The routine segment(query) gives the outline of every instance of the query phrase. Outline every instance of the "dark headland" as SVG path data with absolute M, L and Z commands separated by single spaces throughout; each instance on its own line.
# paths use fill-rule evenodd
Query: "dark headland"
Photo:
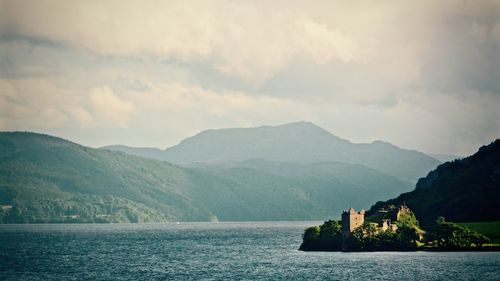
M 365 217 L 365 210 L 356 211 L 352 208 L 348 211 L 342 212 L 342 221 L 330 220 L 325 222 L 321 225 L 307 228 L 303 235 L 303 242 L 299 249 L 305 251 L 423 251 L 500 251 L 500 246 L 492 243 L 491 239 L 476 231 L 452 222 L 447 222 L 443 217 L 439 217 L 435 222 L 425 227 L 421 226 L 415 215 L 408 207 L 403 205 L 398 207 L 392 205 L 380 209 L 372 215 Z
M 305 230 L 300 250 L 309 251 L 413 251 L 417 250 L 436 251 L 500 251 L 500 139 L 488 145 L 481 147 L 478 152 L 469 157 L 444 163 L 419 180 L 414 190 L 384 202 L 378 202 L 368 211 L 356 211 L 352 208 L 343 212 L 341 221 L 330 220 L 319 226 L 310 227 Z

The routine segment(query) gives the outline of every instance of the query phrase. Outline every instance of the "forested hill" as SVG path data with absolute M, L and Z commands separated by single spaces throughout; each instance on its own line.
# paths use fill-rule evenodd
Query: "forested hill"
M 180 167 L 171 163 L 134 156 L 120 152 L 89 148 L 53 136 L 23 132 L 0 132 L 0 222 L 6 223 L 83 222 L 145 222 L 230 220 L 237 221 L 260 220 L 321 220 L 337 216 L 345 205 L 361 208 L 373 201 L 391 197 L 411 188 L 411 184 L 363 166 L 335 162 L 313 163 L 288 163 L 254 159 L 250 161 L 226 163 L 222 165 L 200 165 L 189 167 Z
M 397 198 L 375 204 L 367 214 L 371 214 L 382 206 L 391 204 L 396 205 L 404 203 L 410 207 L 421 220 L 429 222 L 440 216 L 444 216 L 447 220 L 460 222 L 473 221 L 485 221 L 500 220 L 500 140 L 498 139 L 489 145 L 481 147 L 478 152 L 471 156 L 463 159 L 444 163 L 428 174 L 426 178 L 421 178 L 413 191 L 401 194 Z
M 423 153 L 412 150 L 403 149 L 389 143 L 381 141 L 363 144 L 357 144 L 341 138 L 310 122 L 298 122 L 275 126 L 264 126 L 252 128 L 238 128 L 207 130 L 185 139 L 177 145 L 164 150 L 118 146 L 103 147 L 110 150 L 118 150 L 128 153 L 156 159 L 160 159 L 179 164 L 185 164 L 201 162 L 207 163 L 231 161 L 244 161 L 255 158 L 283 162 L 308 163 L 335 161 L 359 165 L 374 169 L 385 174 L 416 183 L 419 178 L 426 175 L 429 171 L 437 167 L 441 162 Z

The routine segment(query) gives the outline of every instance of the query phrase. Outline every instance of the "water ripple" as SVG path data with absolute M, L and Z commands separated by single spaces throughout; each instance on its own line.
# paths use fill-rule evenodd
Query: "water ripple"
M 315 223 L 309 222 L 257 222 L 253 223 L 206 223 L 82 225 L 0 225 L 0 280 L 7 280 L 225 280 L 427 280 L 500 280 L 500 252 L 379 252 L 375 253 L 303 252 L 297 250 L 303 229 Z

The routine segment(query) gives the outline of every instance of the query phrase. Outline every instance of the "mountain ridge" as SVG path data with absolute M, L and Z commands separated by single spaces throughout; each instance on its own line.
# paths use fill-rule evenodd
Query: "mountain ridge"
M 328 164 L 286 163 L 267 163 L 268 167 L 257 161 L 253 165 L 236 163 L 227 167 L 208 166 L 204 168 L 183 167 L 163 161 L 128 155 L 124 153 L 90 148 L 54 137 L 32 133 L 0 133 L 0 222 L 10 223 L 85 222 L 140 222 L 238 220 L 308 220 L 325 219 L 340 212 L 342 203 L 347 202 L 357 207 L 367 206 L 375 198 L 380 200 L 400 193 L 411 188 L 411 184 L 366 167 L 341 163 Z
M 141 150 L 132 148 L 122 149 L 115 147 L 105 147 L 105 149 L 117 149 L 131 154 L 163 160 L 183 165 L 195 162 L 203 162 L 242 161 L 254 158 L 261 158 L 274 161 L 310 163 L 318 162 L 333 161 L 362 165 L 399 178 L 415 182 L 441 162 L 425 154 L 415 150 L 402 149 L 390 143 L 378 140 L 371 143 L 354 143 L 334 135 L 322 128 L 310 122 L 296 122 L 277 126 L 265 126 L 246 128 L 213 129 L 200 132 L 183 140 L 178 144 L 163 150 L 155 150 L 158 154 L 152 156 Z

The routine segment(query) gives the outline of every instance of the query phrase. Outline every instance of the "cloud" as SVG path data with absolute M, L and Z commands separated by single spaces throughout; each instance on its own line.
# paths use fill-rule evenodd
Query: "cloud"
M 310 54 L 313 60 L 318 63 L 325 63 L 335 58 L 347 62 L 357 60 L 359 46 L 358 48 L 356 42 L 338 30 L 330 30 L 327 25 L 318 23 L 309 19 L 301 19 L 298 23 L 303 32 L 297 36 L 300 43 L 305 53 Z
M 333 28 L 306 16 L 302 16 L 296 11 L 283 9 L 271 10 L 266 6 L 255 3 L 217 1 L 212 4 L 201 2 L 195 4 L 182 1 L 157 2 L 153 1 L 129 2 L 125 4 L 121 1 L 92 2 L 66 1 L 57 3 L 57 8 L 52 1 L 34 1 L 30 2 L 4 1 L 4 12 L 1 22 L 5 33 L 17 33 L 36 38 L 43 38 L 80 48 L 84 48 L 103 55 L 131 57 L 173 59 L 185 62 L 211 61 L 218 70 L 258 83 L 270 77 L 284 68 L 298 56 L 321 63 L 336 59 L 342 61 L 354 61 L 360 59 L 361 54 L 357 43 L 338 28 Z
M 95 119 L 92 115 L 86 108 L 76 105 L 67 105 L 64 110 L 66 114 L 73 119 L 76 124 L 80 127 L 86 128 L 95 126 Z
M 99 120 L 105 123 L 109 123 L 113 126 L 125 127 L 129 119 L 130 114 L 136 109 L 133 103 L 129 101 L 123 99 L 114 94 L 112 90 L 109 86 L 105 86 L 101 87 L 92 89 L 89 98 L 92 110 Z
M 291 63 L 297 60 L 308 60 L 321 64 L 335 60 L 347 62 L 355 62 L 365 59 L 356 41 L 338 29 L 331 28 L 310 18 L 287 12 L 279 12 L 267 16 L 263 15 L 245 14 L 243 24 L 235 26 L 234 22 L 238 22 L 237 18 L 229 20 L 231 27 L 224 35 L 224 42 L 213 55 L 216 68 L 225 73 L 241 77 L 249 81 L 259 84 L 281 71 Z
M 270 125 L 302 120 L 312 121 L 343 137 L 360 142 L 368 142 L 378 139 L 388 140 L 400 146 L 433 152 L 466 154 L 500 136 L 499 119 L 500 96 L 499 67 L 500 22 L 498 1 L 420 1 L 416 2 L 370 1 L 345 2 L 335 1 L 319 1 L 312 4 L 306 1 L 213 1 L 209 2 L 153 1 L 130 2 L 126 1 L 0 1 L 0 129 L 38 130 L 55 133 L 91 145 L 119 143 L 165 147 L 201 130 L 210 128 Z
M 67 118 L 61 108 L 61 102 L 64 103 L 64 100 L 59 100 L 57 93 L 62 91 L 56 88 L 51 84 L 41 80 L 28 79 L 21 81 L 16 81 L 0 80 L 0 114 L 2 130 L 10 129 L 47 128 L 65 125 Z
M 194 85 L 175 83 L 160 83 L 151 85 L 150 91 L 134 96 L 134 102 L 141 113 L 136 115 L 131 126 L 141 126 L 149 131 L 162 131 L 175 136 L 182 136 L 187 137 L 207 128 L 238 127 L 256 126 L 269 123 L 276 124 L 285 123 L 291 120 L 298 120 L 297 115 L 304 117 L 308 115 L 309 109 L 303 104 L 298 102 L 266 96 L 256 96 L 240 92 L 228 91 L 213 91 Z M 176 143 L 164 141 L 160 147 Z M 174 140 L 180 141 L 179 137 Z
M 100 145 L 115 143 L 125 143 L 131 145 L 148 145 L 162 147 L 172 145 L 186 137 L 208 128 L 259 126 L 265 124 L 279 124 L 302 120 L 312 121 L 326 128 L 337 135 L 345 137 L 357 142 L 370 142 L 376 139 L 382 139 L 401 145 L 426 151 L 465 154 L 472 152 L 479 146 L 492 140 L 500 131 L 500 113 L 497 109 L 500 97 L 494 94 L 471 92 L 465 97 L 423 92 L 406 97 L 391 107 L 380 107 L 376 105 L 340 103 L 309 100 L 296 100 L 231 91 L 213 91 L 196 85 L 172 82 L 148 83 L 150 90 L 138 93 L 133 89 L 125 88 L 116 93 L 108 84 L 79 91 L 59 89 L 57 81 L 28 79 L 12 81 L 0 80 L 0 124 L 3 130 L 30 130 L 52 132 L 73 139 L 72 134 L 78 135 L 80 140 L 87 140 L 87 144 Z M 72 128 L 78 131 L 71 133 Z
M 19 79 L 17 80 L 0 80 L 0 115 L 2 130 L 35 130 L 39 128 L 51 129 L 56 128 L 66 128 L 76 125 L 83 128 L 116 127 L 126 127 L 131 114 L 136 110 L 133 103 L 115 95 L 110 87 L 106 86 L 90 89 L 89 92 L 75 89 L 65 89 L 58 86 L 58 81 L 42 79 Z

